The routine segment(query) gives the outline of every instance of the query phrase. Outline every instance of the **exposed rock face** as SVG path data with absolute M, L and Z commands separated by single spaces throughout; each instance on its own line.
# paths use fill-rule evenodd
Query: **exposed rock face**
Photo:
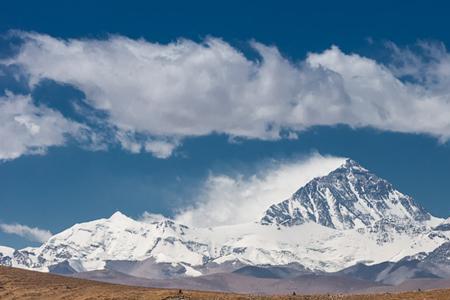
M 302 224 L 306 222 L 315 222 L 328 227 L 339 229 L 345 229 L 371 227 L 381 227 L 385 224 L 402 223 L 415 223 L 430 220 L 430 215 L 410 197 L 405 195 L 398 191 L 388 182 L 370 172 L 349 158 L 342 166 L 324 177 L 315 178 L 299 190 L 290 198 L 278 204 L 272 205 L 266 212 L 261 220 L 261 224 L 274 224 L 286 226 L 292 226 Z

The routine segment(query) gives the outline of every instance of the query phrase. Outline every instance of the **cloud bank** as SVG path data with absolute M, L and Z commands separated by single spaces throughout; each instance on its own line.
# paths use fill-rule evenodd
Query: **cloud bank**
M 114 140 L 128 150 L 134 152 L 147 151 L 160 158 L 168 158 L 185 138 L 219 133 L 233 137 L 268 140 L 296 137 L 298 133 L 313 126 L 332 126 L 342 123 L 353 128 L 368 127 L 389 131 L 425 134 L 447 141 L 450 135 L 450 56 L 442 44 L 420 43 L 417 50 L 399 48 L 390 43 L 392 61 L 384 63 L 353 53 L 343 53 L 336 45 L 320 53 L 309 53 L 303 61 L 295 62 L 283 57 L 276 47 L 254 42 L 250 43 L 260 58 L 252 60 L 221 39 L 209 38 L 201 43 L 181 39 L 169 44 L 152 43 L 142 39 L 135 40 L 120 36 L 112 36 L 107 39 L 60 39 L 42 34 L 23 32 L 15 32 L 23 44 L 17 54 L 0 63 L 18 66 L 29 77 L 31 89 L 43 79 L 49 79 L 76 87 L 85 94 L 87 103 L 95 109 L 106 112 L 105 124 L 113 129 Z
M 14 234 L 22 237 L 30 241 L 43 243 L 47 241 L 52 235 L 50 231 L 37 228 L 36 227 L 32 228 L 25 225 L 17 224 L 0 224 L 0 230 L 6 233 L 10 234 Z
M 262 168 L 258 174 L 248 177 L 241 175 L 232 177 L 224 175 L 210 175 L 204 183 L 197 196 L 192 202 L 194 206 L 186 208 L 175 216 L 175 221 L 194 227 L 210 227 L 243 223 L 256 221 L 260 219 L 267 208 L 288 198 L 297 190 L 315 177 L 324 176 L 341 165 L 346 159 L 335 157 L 325 157 L 317 154 L 305 159 L 292 161 L 274 162 Z M 144 213 L 143 219 L 155 219 L 153 214 Z
M 7 92 L 5 96 L 0 97 L 0 160 L 14 159 L 24 154 L 40 154 L 45 153 L 46 149 L 51 146 L 60 146 L 66 143 L 67 136 L 71 136 L 81 140 L 85 131 L 89 131 L 84 126 L 75 122 L 65 119 L 60 113 L 45 106 L 36 106 L 32 101 L 30 96 L 17 95 Z

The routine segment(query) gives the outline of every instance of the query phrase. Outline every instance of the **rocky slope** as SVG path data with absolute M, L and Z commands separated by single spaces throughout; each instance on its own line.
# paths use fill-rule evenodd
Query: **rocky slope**
M 370 172 L 349 158 L 343 165 L 326 176 L 314 179 L 296 192 L 291 198 L 269 207 L 261 221 L 264 224 L 276 224 L 286 226 L 292 226 L 302 224 L 306 222 L 314 222 L 331 228 L 340 229 L 365 228 L 378 226 L 382 223 L 409 223 L 413 226 L 420 225 L 425 222 L 431 220 L 431 215 L 410 197 L 403 194 L 395 189 L 390 183 Z

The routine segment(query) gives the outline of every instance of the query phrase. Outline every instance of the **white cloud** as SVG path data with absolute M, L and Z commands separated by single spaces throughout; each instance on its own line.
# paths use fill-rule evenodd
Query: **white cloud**
M 384 130 L 411 133 L 423 133 L 432 135 L 447 141 L 450 135 L 450 89 L 448 85 L 443 89 L 430 84 L 415 82 L 405 83 L 399 80 L 390 69 L 372 60 L 355 54 L 349 55 L 343 53 L 336 46 L 332 48 L 320 54 L 309 54 L 307 61 L 312 67 L 325 69 L 339 75 L 341 86 L 347 97 L 335 101 L 329 105 L 335 105 L 337 109 L 344 109 L 343 113 L 335 114 L 343 120 L 335 123 L 343 123 L 354 127 L 369 126 Z M 443 72 L 439 76 L 445 77 Z
M 432 88 L 433 90 L 448 91 L 448 85 L 450 82 L 450 57 L 444 44 L 440 42 L 432 42 L 420 41 L 412 47 L 401 48 L 391 42 L 386 43 L 388 49 L 390 49 L 392 53 L 392 61 L 389 66 L 396 76 L 399 77 L 410 76 L 418 82 Z
M 86 128 L 79 124 L 66 119 L 58 112 L 44 106 L 36 106 L 31 100 L 30 95 L 17 95 L 7 92 L 5 96 L 0 97 L 0 160 L 14 159 L 24 154 L 40 154 L 45 152 L 48 147 L 53 146 L 60 146 L 64 144 L 68 135 L 81 139 Z
M 450 136 L 450 56 L 442 45 L 423 44 L 426 60 L 412 54 L 402 61 L 401 69 L 355 54 L 343 53 L 336 45 L 321 53 L 310 53 L 304 61 L 295 63 L 284 58 L 275 47 L 269 47 L 255 42 L 251 44 L 261 57 L 259 61 L 250 60 L 239 51 L 220 39 L 210 38 L 201 43 L 185 40 L 163 45 L 119 36 L 112 36 L 106 40 L 84 39 L 61 40 L 47 35 L 23 32 L 18 34 L 24 42 L 18 55 L 2 63 L 20 65 L 31 78 L 32 85 L 46 78 L 73 85 L 85 93 L 87 100 L 93 107 L 107 112 L 109 125 L 116 130 L 116 139 L 124 148 L 133 152 L 148 151 L 161 158 L 167 158 L 185 137 L 207 135 L 213 133 L 227 134 L 231 137 L 255 138 L 268 140 L 296 137 L 296 132 L 318 125 L 346 124 L 354 128 L 369 127 L 396 132 L 428 134 L 446 141 Z M 400 79 L 406 74 L 422 79 L 408 82 Z M 391 47 L 393 55 L 400 53 L 399 48 Z
M 174 150 L 178 145 L 178 143 L 176 142 L 172 142 L 157 140 L 153 141 L 150 141 L 145 143 L 145 150 L 148 152 L 152 153 L 155 157 L 165 159 L 163 158 L 167 158 L 171 156 Z
M 256 221 L 260 219 L 267 208 L 288 198 L 297 190 L 315 177 L 326 175 L 344 162 L 344 158 L 330 157 L 324 157 L 317 154 L 305 159 L 293 161 L 274 162 L 261 169 L 259 173 L 250 177 L 246 177 L 241 175 L 233 177 L 222 175 L 211 175 L 204 184 L 197 197 L 193 200 L 194 206 L 186 208 L 176 216 L 175 220 L 183 224 L 198 227 L 205 227 L 235 224 Z
M 43 243 L 47 241 L 52 235 L 51 231 L 41 229 L 34 227 L 33 228 L 25 225 L 17 224 L 0 224 L 0 230 L 6 233 L 10 234 L 14 234 L 22 237 L 30 241 L 39 242 Z
M 166 219 L 166 217 L 161 214 L 150 213 L 150 212 L 145 211 L 140 217 L 138 220 L 142 222 L 148 223 L 152 223 L 161 221 Z

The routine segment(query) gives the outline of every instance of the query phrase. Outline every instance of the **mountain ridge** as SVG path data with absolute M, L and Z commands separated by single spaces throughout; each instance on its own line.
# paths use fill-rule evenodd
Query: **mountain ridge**
M 224 271 L 231 272 L 242 266 L 284 266 L 296 263 L 309 272 L 336 272 L 360 263 L 372 265 L 388 261 L 396 262 L 407 256 L 431 252 L 450 240 L 450 231 L 441 230 L 446 222 L 431 215 L 410 197 L 396 190 L 392 184 L 370 172 L 351 159 L 347 159 L 342 165 L 325 176 L 315 178 L 302 187 L 288 199 L 271 206 L 262 218 L 251 223 L 205 228 L 189 227 L 167 218 L 145 222 L 132 219 L 118 211 L 107 218 L 77 224 L 53 236 L 45 243 L 39 247 L 16 250 L 9 248 L 0 248 L 0 264 L 48 272 L 86 272 L 111 268 L 117 271 L 127 270 L 131 274 L 142 274 L 143 267 L 139 265 L 145 263 L 146 268 L 152 268 L 156 271 L 145 276 L 160 278 L 181 277 L 192 277 Z

